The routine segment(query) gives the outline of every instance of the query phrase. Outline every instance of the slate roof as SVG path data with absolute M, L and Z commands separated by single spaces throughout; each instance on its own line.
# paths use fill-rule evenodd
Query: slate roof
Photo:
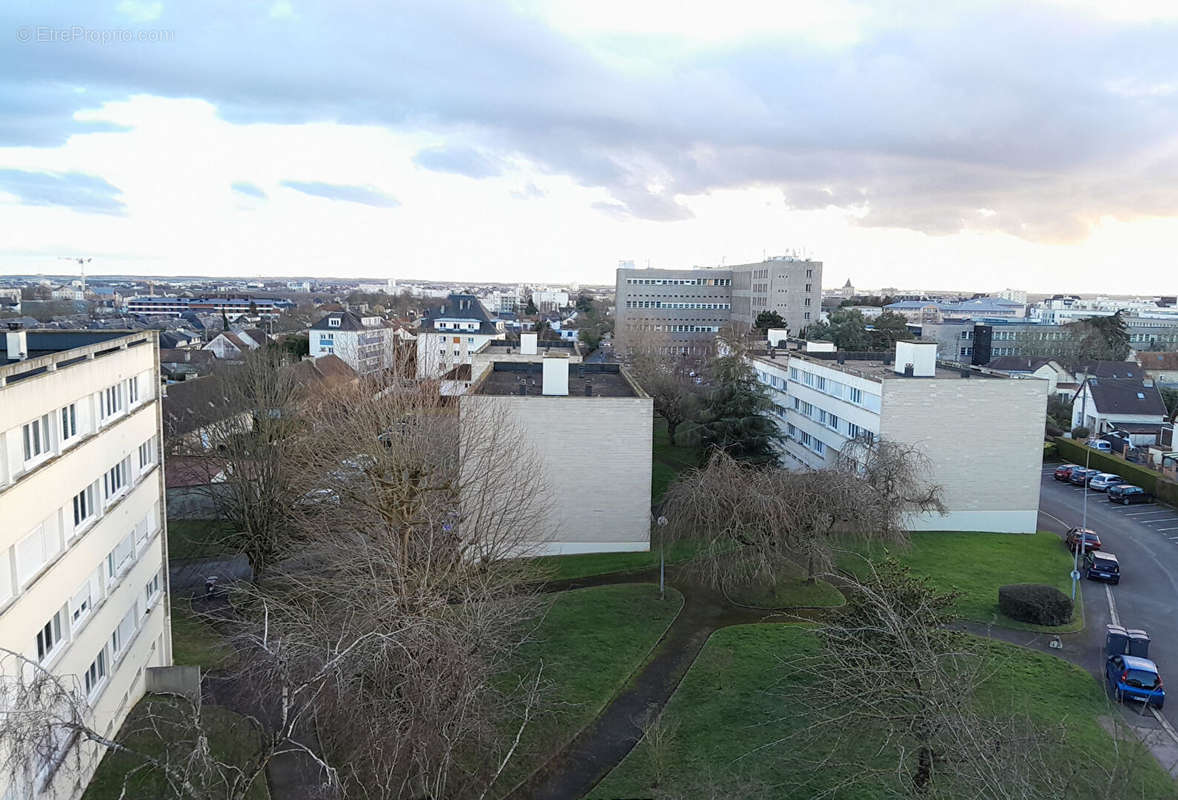
M 207 370 L 212 368 L 216 361 L 216 357 L 213 352 L 204 350 L 180 349 L 172 349 L 160 347 L 160 364 L 192 364 L 198 368 Z
M 1101 414 L 1115 414 L 1165 417 L 1167 412 L 1160 392 L 1156 386 L 1145 386 L 1141 380 L 1123 380 L 1096 378 L 1090 378 L 1087 383 L 1096 407 Z
M 368 330 L 369 328 L 363 324 L 361 317 L 353 311 L 338 311 L 326 314 L 310 327 L 310 330 L 321 331 L 353 331 Z M 336 317 L 340 320 L 340 324 L 335 326 L 329 325 L 328 320 Z
M 163 399 L 162 418 L 165 438 L 187 433 L 212 423 L 229 417 L 236 413 L 218 377 L 204 377 L 168 385 Z
M 479 322 L 477 333 L 493 335 L 498 333 L 498 328 L 479 299 L 472 294 L 451 294 L 441 307 L 429 309 L 419 327 L 419 331 L 426 332 L 451 333 L 455 332 L 445 328 L 439 329 L 435 327 L 435 321 L 441 319 L 473 320 Z
M 1143 371 L 1137 362 L 1105 360 L 1094 360 L 1077 363 L 1073 371 L 1078 375 L 1083 374 L 1092 377 L 1111 379 L 1127 379 L 1140 380 L 1143 376 Z
M 1008 372 L 1033 372 L 1052 361 L 1052 359 L 1039 357 L 1011 356 L 1001 356 L 990 360 L 986 367 L 990 369 Z
M 293 366 L 297 378 L 305 385 L 316 385 L 336 381 L 353 381 L 357 379 L 358 373 L 338 356 L 332 354 L 313 359 L 305 359 Z

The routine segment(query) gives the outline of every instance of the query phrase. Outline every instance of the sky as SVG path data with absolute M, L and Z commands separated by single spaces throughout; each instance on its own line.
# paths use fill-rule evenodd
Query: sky
M 6 0 L 0 11 L 0 274 L 67 271 L 66 257 L 91 257 L 91 273 L 316 276 L 612 284 L 619 259 L 657 267 L 745 263 L 789 252 L 823 260 L 825 286 L 883 287 L 1178 294 L 1178 3 L 1089 0 L 990 2 L 791 0 L 684 3 L 680 0 L 395 0 L 188 0 Z

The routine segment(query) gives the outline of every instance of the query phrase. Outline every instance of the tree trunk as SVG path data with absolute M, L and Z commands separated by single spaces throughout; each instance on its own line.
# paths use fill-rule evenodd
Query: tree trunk
M 669 442 L 672 446 L 676 446 L 675 435 L 679 422 L 667 419 L 667 427 Z
M 916 794 L 922 795 L 927 792 L 932 780 L 933 760 L 933 756 L 932 749 L 926 745 L 920 745 L 918 752 L 918 764 L 916 772 L 913 778 L 913 785 Z

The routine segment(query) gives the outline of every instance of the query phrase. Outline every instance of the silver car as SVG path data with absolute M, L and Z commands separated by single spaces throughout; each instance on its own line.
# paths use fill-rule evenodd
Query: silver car
M 1091 490 L 1098 491 L 1106 491 L 1111 486 L 1118 485 L 1127 482 L 1120 477 L 1111 473 L 1099 473 L 1091 478 L 1088 485 Z

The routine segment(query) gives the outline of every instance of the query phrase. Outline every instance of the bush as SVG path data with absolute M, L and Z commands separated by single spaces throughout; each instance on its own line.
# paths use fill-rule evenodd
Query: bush
M 1054 460 L 1058 455 L 1058 449 L 1054 443 L 1050 442 L 1045 442 L 1043 448 L 1043 460 L 1045 461 Z
M 1016 584 L 999 587 L 999 607 L 1002 613 L 1013 619 L 1027 623 L 1051 626 L 1063 625 L 1070 621 L 1073 613 L 1073 604 L 1070 598 L 1055 587 L 1042 584 Z
M 1078 426 L 1072 430 L 1072 439 L 1081 440 L 1088 438 L 1090 434 L 1089 428 L 1082 426 Z
M 1158 473 L 1146 467 L 1128 462 L 1119 456 L 1094 450 L 1084 445 L 1071 440 L 1061 438 L 1056 440 L 1057 451 L 1061 458 L 1083 466 L 1087 463 L 1091 467 L 1101 471 L 1114 473 L 1135 485 L 1139 486 L 1158 495 L 1156 488 L 1160 482 Z

